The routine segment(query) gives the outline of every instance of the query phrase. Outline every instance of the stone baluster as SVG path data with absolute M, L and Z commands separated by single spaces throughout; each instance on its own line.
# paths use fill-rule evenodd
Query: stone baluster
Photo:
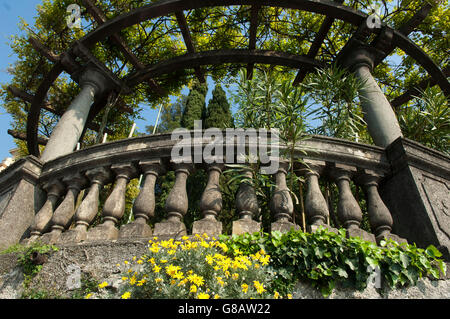
M 222 234 L 223 227 L 221 222 L 217 221 L 217 217 L 222 209 L 222 196 L 219 184 L 221 174 L 224 165 L 219 163 L 213 163 L 208 165 L 208 181 L 200 201 L 200 208 L 203 218 L 200 220 L 194 222 L 192 234 L 206 234 L 211 237 Z
M 293 217 L 294 209 L 293 202 L 288 188 L 286 182 L 286 177 L 289 166 L 289 162 L 285 161 L 280 161 L 278 170 L 275 174 L 275 187 L 273 195 L 271 199 L 270 206 L 275 221 L 271 225 L 271 231 L 277 230 L 283 232 L 287 232 L 292 228 L 299 229 L 299 226 L 291 222 Z
M 133 207 L 134 221 L 126 225 L 122 226 L 119 232 L 119 238 L 147 238 L 152 235 L 152 231 L 150 227 L 147 223 L 149 219 L 154 216 L 156 202 L 155 197 L 155 187 L 156 181 L 159 175 L 164 173 L 164 168 L 162 165 L 160 160 L 154 160 L 152 161 L 140 161 L 139 164 L 144 176 L 144 180 L 143 185 L 134 203 Z
M 104 185 L 110 181 L 111 177 L 111 173 L 106 168 L 100 167 L 101 168 L 96 168 L 86 171 L 85 175 L 87 176 L 91 183 L 91 185 L 87 194 L 80 205 L 77 209 L 75 215 L 75 228 L 63 233 L 60 238 L 60 242 L 66 243 L 67 242 L 78 242 L 86 240 L 88 228 L 98 213 L 99 197 L 100 192 Z
M 305 212 L 308 224 L 308 231 L 313 232 L 322 226 L 334 231 L 334 229 L 326 224 L 329 217 L 329 212 L 328 205 L 319 187 L 319 177 L 325 167 L 325 162 L 308 160 L 309 161 L 305 161 L 306 167 L 302 171 L 306 179 L 307 189 L 305 199 Z
M 105 202 L 103 209 L 103 223 L 89 230 L 87 234 L 87 240 L 89 241 L 109 239 L 117 239 L 119 232 L 116 225 L 122 217 L 125 211 L 125 195 L 128 182 L 135 177 L 137 171 L 133 164 L 117 164 L 111 166 L 111 170 L 116 174 L 114 188 L 113 190 Z
M 361 170 L 360 176 L 358 177 L 358 181 L 362 184 L 365 190 L 367 202 L 369 221 L 372 231 L 375 235 L 377 243 L 384 239 L 391 238 L 399 242 L 407 242 L 404 239 L 391 233 L 393 222 L 391 214 L 381 198 L 378 191 L 378 183 L 382 176 L 371 170 Z
M 43 185 L 43 189 L 47 191 L 47 198 L 44 204 L 35 216 L 32 226 L 30 228 L 30 237 L 24 243 L 33 242 L 36 240 L 44 233 L 49 229 L 51 220 L 58 201 L 66 187 L 58 180 L 53 180 Z
M 356 237 L 361 237 L 362 239 L 375 242 L 375 238 L 372 234 L 368 233 L 361 229 L 359 227 L 362 221 L 362 212 L 358 203 L 351 192 L 350 183 L 351 179 L 356 172 L 356 168 L 347 165 L 335 164 L 335 166 L 332 170 L 331 173 L 338 187 L 339 193 L 337 212 L 339 221 L 347 230 L 347 236 Z
M 191 163 L 175 163 L 175 183 L 168 196 L 165 205 L 165 210 L 167 213 L 167 219 L 160 223 L 155 223 L 154 236 L 173 237 L 178 237 L 187 235 L 186 227 L 183 221 L 183 219 L 188 209 L 188 198 L 186 188 L 186 181 L 193 167 Z
M 51 220 L 51 232 L 44 234 L 41 238 L 42 242 L 51 244 L 56 243 L 59 239 L 63 231 L 70 226 L 73 217 L 75 212 L 75 207 L 79 193 L 87 185 L 87 181 L 85 177 L 78 173 L 71 176 L 63 178 L 63 183 L 67 184 L 67 192 L 62 202 L 56 209 Z
M 256 193 L 252 185 L 245 182 L 241 182 L 238 190 L 236 196 L 236 210 L 239 216 L 239 220 L 233 221 L 232 230 L 232 235 L 239 235 L 245 233 L 252 233 L 260 231 L 261 227 L 261 223 L 253 220 L 259 212 L 259 208 Z M 244 170 L 243 174 L 248 178 L 251 179 L 253 178 L 253 174 L 250 168 Z

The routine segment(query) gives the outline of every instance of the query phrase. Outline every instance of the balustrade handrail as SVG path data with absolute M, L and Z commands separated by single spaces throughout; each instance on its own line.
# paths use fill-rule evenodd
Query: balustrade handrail
M 288 146 L 275 144 L 279 139 L 258 131 L 256 135 L 241 137 L 235 136 L 224 145 L 223 163 L 212 162 L 197 156 L 214 140 L 204 135 L 205 131 L 184 131 L 183 142 L 187 135 L 193 140 L 188 145 L 191 154 L 183 159 L 187 162 L 178 162 L 171 159 L 173 149 L 179 141 L 170 134 L 160 134 L 133 138 L 95 145 L 44 163 L 39 181 L 41 186 L 47 193 L 47 200 L 35 217 L 35 221 L 31 227 L 31 241 L 39 238 L 48 243 L 125 238 L 147 237 L 153 234 L 175 237 L 188 234 L 183 220 L 188 210 L 187 179 L 196 168 L 204 169 L 208 176 L 207 183 L 200 201 L 200 209 L 203 219 L 194 222 L 192 233 L 222 234 L 222 223 L 217 220 L 222 210 L 222 197 L 219 181 L 220 176 L 227 164 L 235 164 L 239 152 L 248 152 L 255 147 L 261 147 L 265 152 L 277 149 L 280 155 L 267 157 L 277 163 L 273 176 L 275 184 L 269 205 L 274 219 L 270 229 L 284 231 L 300 227 L 293 223 L 294 205 L 286 180 L 290 164 L 283 152 Z M 339 194 L 337 215 L 342 226 L 346 227 L 349 236 L 359 236 L 378 243 L 382 238 L 391 237 L 392 219 L 378 192 L 378 182 L 390 173 L 390 166 L 383 148 L 329 137 L 312 135 L 297 144 L 294 149 L 294 169 L 296 174 L 304 176 L 306 181 L 305 211 L 308 230 L 313 231 L 321 226 L 336 230 L 327 224 L 329 217 L 329 204 L 325 199 L 319 187 L 319 177 L 323 177 L 337 184 Z M 240 219 L 233 221 L 233 233 L 253 232 L 261 229 L 261 223 L 254 219 L 259 212 L 257 197 L 252 186 L 241 182 L 236 195 L 236 215 Z M 165 202 L 166 219 L 151 229 L 147 222 L 154 214 L 156 200 L 155 195 L 156 179 L 168 171 L 175 171 L 175 182 Z M 125 212 L 125 194 L 128 183 L 139 175 L 143 176 L 143 184 L 133 206 L 134 222 L 116 228 Z M 363 218 L 362 211 L 352 193 L 350 185 L 351 180 L 366 189 L 369 219 L 374 235 L 359 228 Z M 90 227 L 98 212 L 99 194 L 103 186 L 111 183 L 113 187 L 102 208 L 102 224 Z M 81 204 L 76 208 L 76 201 L 82 189 L 86 192 Z M 225 154 L 232 147 L 233 157 Z
M 55 178 L 60 178 L 75 171 L 80 172 L 99 167 L 105 167 L 113 164 L 137 162 L 141 160 L 162 159 L 165 164 L 169 164 L 172 149 L 177 141 L 171 139 L 171 133 L 158 134 L 138 137 L 98 144 L 55 159 L 44 164 L 39 182 L 43 183 Z M 311 135 L 296 145 L 294 155 L 296 159 L 300 158 L 304 159 L 321 160 L 326 162 L 343 164 L 365 169 L 375 170 L 379 173 L 385 175 L 390 171 L 390 165 L 387 159 L 383 148 L 371 145 L 354 142 L 342 139 L 316 135 Z M 212 140 L 207 138 L 202 138 L 202 148 Z M 280 144 L 280 152 L 286 148 Z M 249 146 L 247 138 L 245 146 Z M 235 141 L 234 148 L 239 145 Z M 190 135 L 194 138 L 193 130 Z M 198 138 L 194 143 L 199 143 Z M 272 146 L 268 141 L 267 146 Z

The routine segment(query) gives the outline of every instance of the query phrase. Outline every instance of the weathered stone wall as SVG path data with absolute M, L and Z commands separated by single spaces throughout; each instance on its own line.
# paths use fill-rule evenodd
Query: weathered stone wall
M 44 296 L 53 298 L 58 297 L 68 298 L 72 295 L 74 290 L 69 289 L 73 284 L 71 278 L 74 269 L 80 269 L 81 278 L 89 278 L 98 283 L 106 281 L 110 284 L 106 289 L 118 298 L 122 275 L 125 271 L 124 260 L 130 260 L 135 256 L 139 257 L 145 254 L 148 250 L 147 242 L 138 240 L 132 241 L 105 241 L 64 246 L 60 247 L 58 251 L 52 253 L 44 264 L 41 270 L 33 279 L 28 287 L 28 291 L 45 292 Z M 450 299 L 450 279 L 440 280 L 431 280 L 424 277 L 416 286 L 400 289 L 390 290 L 385 287 L 379 290 L 372 287 L 367 288 L 363 291 L 354 290 L 343 288 L 338 285 L 329 297 L 334 299 L 351 298 L 386 298 L 390 299 L 401 298 L 429 298 Z M 0 255 L 0 299 L 11 299 L 20 298 L 24 291 L 23 284 L 24 278 L 21 268 L 17 263 L 18 253 Z M 299 282 L 293 294 L 293 298 L 308 298 L 319 299 L 323 298 L 320 292 L 308 284 Z

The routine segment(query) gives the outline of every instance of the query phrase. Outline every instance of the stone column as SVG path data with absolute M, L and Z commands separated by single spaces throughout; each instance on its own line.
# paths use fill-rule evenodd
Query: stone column
M 86 178 L 80 174 L 78 172 L 72 176 L 67 177 L 63 179 L 63 183 L 67 185 L 67 192 L 62 202 L 55 211 L 52 217 L 51 222 L 51 232 L 44 234 L 41 238 L 41 242 L 51 244 L 57 243 L 60 237 L 62 232 L 70 226 L 73 217 L 75 213 L 75 207 L 79 193 L 86 186 L 87 182 Z
M 375 52 L 371 52 L 369 48 L 354 46 L 353 48 L 349 48 L 342 59 L 342 65 L 354 73 L 358 79 L 362 81 L 363 87 L 359 92 L 364 118 L 367 124 L 369 133 L 377 146 L 386 147 L 399 137 L 403 137 L 395 114 L 390 104 L 371 74 L 374 64 Z
M 236 210 L 239 215 L 239 220 L 233 221 L 232 228 L 232 235 L 240 235 L 244 233 L 250 233 L 259 232 L 261 228 L 261 223 L 252 219 L 259 213 L 259 207 L 255 190 L 252 185 L 242 181 L 236 195 Z M 251 179 L 253 178 L 253 174 L 250 168 L 243 171 L 243 173 L 247 178 Z
M 61 156 L 71 153 L 75 148 L 84 129 L 91 106 L 94 102 L 94 99 L 102 94 L 107 88 L 108 83 L 106 78 L 97 70 L 89 68 L 80 77 L 81 90 L 61 117 L 54 129 L 40 158 L 43 162 L 47 162 Z
M 351 192 L 350 184 L 351 178 L 356 172 L 356 168 L 347 165 L 335 164 L 335 166 L 329 174 L 334 178 L 339 190 L 339 196 L 337 212 L 340 223 L 347 229 L 347 236 L 352 237 L 360 237 L 365 240 L 375 242 L 375 236 L 359 228 L 363 218 L 361 208 Z
M 134 221 L 126 225 L 122 226 L 119 232 L 119 238 L 147 238 L 152 235 L 152 231 L 150 227 L 147 223 L 150 218 L 154 216 L 156 202 L 155 195 L 155 186 L 158 176 L 163 173 L 165 170 L 160 160 L 155 160 L 151 161 L 140 161 L 139 165 L 143 172 L 144 178 L 144 182 L 139 194 L 135 200 L 133 207 Z
M 279 165 L 279 169 L 275 175 L 275 181 L 276 185 L 270 204 L 270 209 L 273 214 L 275 221 L 271 225 L 271 231 L 276 231 L 287 232 L 293 228 L 297 231 L 300 227 L 292 222 L 292 218 L 294 213 L 294 208 L 292 198 L 286 183 L 286 177 L 289 166 L 289 162 L 285 161 L 280 161 Z
M 86 241 L 92 241 L 110 239 L 118 239 L 119 231 L 116 225 L 122 217 L 125 211 L 125 206 L 126 202 L 125 195 L 128 183 L 131 179 L 135 177 L 137 171 L 133 164 L 116 164 L 111 166 L 111 170 L 116 174 L 114 188 L 105 202 L 102 213 L 103 217 L 103 223 L 90 229 L 87 234 Z
M 192 233 L 201 235 L 205 233 L 210 237 L 222 235 L 223 226 L 221 222 L 217 221 L 217 217 L 222 210 L 222 197 L 219 182 L 224 164 L 213 163 L 208 166 L 208 181 L 200 201 L 200 208 L 203 218 L 200 220 L 194 222 Z
M 75 214 L 75 228 L 62 233 L 59 241 L 63 243 L 86 241 L 87 233 L 87 229 L 94 219 L 98 212 L 99 200 L 99 195 L 102 188 L 110 179 L 110 171 L 103 167 L 88 170 L 85 174 L 91 182 L 91 185 L 87 194 L 78 208 Z
M 167 213 L 167 218 L 165 221 L 155 224 L 154 233 L 153 235 L 159 237 L 166 237 L 175 238 L 187 235 L 186 227 L 183 221 L 183 219 L 188 209 L 188 199 L 186 187 L 187 179 L 193 168 L 193 165 L 189 163 L 175 163 L 175 183 L 166 200 L 165 209 Z
M 314 232 L 321 226 L 337 233 L 337 230 L 331 227 L 326 224 L 329 217 L 329 212 L 328 205 L 320 189 L 319 182 L 319 177 L 325 169 L 325 162 L 308 160 L 304 162 L 306 167 L 301 171 L 306 178 L 307 189 L 305 199 L 305 212 L 308 224 L 307 228 L 309 232 Z

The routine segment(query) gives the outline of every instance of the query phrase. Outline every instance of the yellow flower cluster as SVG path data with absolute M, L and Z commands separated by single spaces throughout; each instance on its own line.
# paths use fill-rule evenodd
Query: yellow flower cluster
M 156 237 L 150 240 L 148 249 L 149 253 L 139 258 L 133 256 L 132 261 L 125 260 L 123 264 L 128 268 L 122 279 L 124 283 L 129 289 L 122 294 L 121 298 L 126 299 L 131 298 L 133 291 L 140 291 L 142 285 L 142 291 L 149 296 L 163 296 L 167 295 L 201 299 L 208 298 L 234 297 L 233 292 L 240 290 L 243 297 L 250 298 L 267 296 L 267 288 L 261 280 L 264 276 L 263 267 L 269 264 L 270 256 L 262 250 L 250 255 L 245 255 L 237 249 L 231 252 L 226 244 L 205 235 L 184 236 L 179 240 L 172 239 L 166 240 L 160 240 Z M 105 288 L 108 284 L 104 282 L 99 285 L 99 288 Z

